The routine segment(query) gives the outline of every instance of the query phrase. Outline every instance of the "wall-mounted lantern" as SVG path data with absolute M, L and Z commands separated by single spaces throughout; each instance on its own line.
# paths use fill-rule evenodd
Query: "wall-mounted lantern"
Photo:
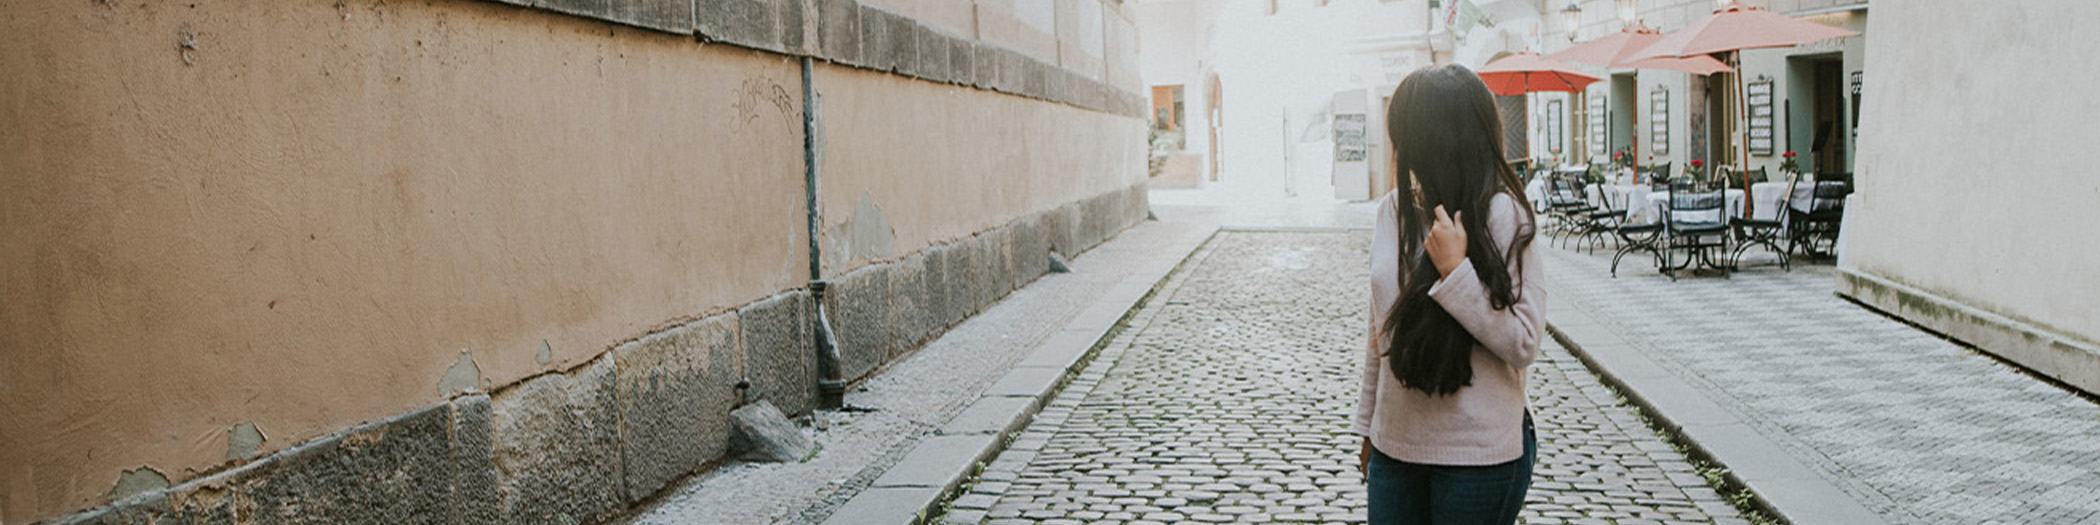
M 1566 7 L 1560 10 L 1563 26 L 1567 33 L 1567 37 L 1570 42 L 1577 40 L 1579 31 L 1581 24 L 1581 16 L 1582 10 L 1576 1 L 1570 0 Z

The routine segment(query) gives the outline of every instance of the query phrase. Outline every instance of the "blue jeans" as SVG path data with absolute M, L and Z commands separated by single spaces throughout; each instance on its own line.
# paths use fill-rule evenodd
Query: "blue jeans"
M 1504 525 L 1516 523 L 1531 481 L 1537 448 L 1534 428 L 1528 413 L 1524 423 L 1524 452 L 1522 457 L 1505 463 L 1487 466 L 1449 466 L 1412 463 L 1394 459 L 1373 448 L 1367 471 L 1368 525 L 1434 524 L 1439 525 L 1483 524 Z

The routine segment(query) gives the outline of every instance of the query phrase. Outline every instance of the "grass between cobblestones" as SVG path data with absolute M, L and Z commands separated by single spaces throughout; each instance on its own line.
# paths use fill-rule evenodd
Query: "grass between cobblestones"
M 1761 499 L 1726 467 L 1715 460 L 1702 449 L 1692 445 L 1673 425 L 1664 424 L 1655 417 L 1653 408 L 1627 393 L 1618 379 L 1604 372 L 1594 360 L 1577 345 L 1570 344 L 1565 335 L 1555 332 L 1552 336 L 1581 361 L 1617 399 L 1619 407 L 1630 409 L 1642 424 L 1677 452 L 1685 457 L 1698 474 L 1747 520 L 1756 525 L 1785 525 L 1789 524 L 1770 510 L 1769 503 Z
M 1133 318 L 1159 297 L 1162 290 L 1188 269 L 1192 262 L 1202 250 L 1192 252 L 1171 270 L 1122 316 L 1044 393 L 1037 410 L 1047 407 L 1058 398 L 1081 376 L 1083 371 L 1093 367 L 1103 348 L 1112 344 L 1128 344 L 1122 337 L 1130 328 Z M 915 518 L 914 525 L 929 523 L 935 518 L 948 515 L 955 510 L 954 503 L 957 498 L 972 493 L 983 477 L 988 464 L 985 460 L 975 462 L 969 471 L 955 487 L 942 493 L 930 508 L 938 511 L 930 514 L 923 508 Z M 1025 430 L 1018 429 L 1007 432 L 990 455 L 995 458 L 1013 445 L 1023 434 Z
M 1633 409 L 1641 422 L 1679 453 L 1688 458 L 1688 463 L 1720 493 L 1724 499 L 1742 513 L 1742 517 L 1758 525 L 1786 525 L 1786 521 L 1776 517 L 1767 510 L 1766 504 L 1737 479 L 1729 469 L 1710 460 L 1710 456 L 1695 447 L 1690 446 L 1685 438 L 1675 430 L 1659 423 L 1650 416 L 1648 408 L 1625 401 L 1627 397 L 1616 384 L 1607 382 L 1605 386 L 1622 400 L 1620 406 Z

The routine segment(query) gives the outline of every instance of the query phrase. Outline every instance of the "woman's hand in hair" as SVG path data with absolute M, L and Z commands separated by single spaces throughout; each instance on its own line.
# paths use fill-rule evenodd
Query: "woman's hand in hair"
M 1441 276 L 1447 276 L 1458 268 L 1465 260 L 1467 247 L 1467 234 L 1460 220 L 1462 212 L 1448 215 L 1441 204 L 1433 209 L 1434 218 L 1425 243 L 1425 251 L 1433 264 Z

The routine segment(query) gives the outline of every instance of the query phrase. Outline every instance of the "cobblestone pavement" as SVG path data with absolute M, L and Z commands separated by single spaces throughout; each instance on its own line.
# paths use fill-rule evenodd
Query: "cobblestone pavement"
M 1546 260 L 1554 300 L 1586 312 L 1717 402 L 1892 523 L 2100 523 L 2100 406 L 1972 350 L 1879 315 L 1833 295 L 1835 272 L 1829 265 L 1796 265 L 1790 273 L 1771 266 L 1752 266 L 1727 278 L 1697 277 L 1671 282 L 1629 257 L 1616 279 L 1608 276 L 1609 256 L 1548 248 Z
M 1222 233 L 1129 322 L 1133 331 L 1110 346 L 1041 413 L 936 522 L 947 523 L 1137 524 L 1200 523 L 1363 523 L 1363 483 L 1354 463 L 1359 438 L 1346 432 L 1358 386 L 1362 338 L 1366 324 L 1368 231 L 1328 233 Z M 1744 523 L 1682 456 L 1645 427 L 1635 413 L 1564 350 L 1549 343 L 1531 376 L 1533 406 L 1540 433 L 1540 461 L 1524 519 L 1528 523 Z
M 617 522 L 623 525 L 752 524 L 812 525 L 820 522 L 908 453 L 912 445 L 949 420 L 1009 368 L 1121 281 L 1131 267 L 1142 266 L 1155 257 L 1182 258 L 1161 246 L 1184 246 L 1207 235 L 1207 229 L 1146 221 L 1070 261 L 1073 272 L 1046 275 L 958 325 L 904 359 L 865 380 L 846 395 L 848 404 L 868 411 L 820 411 L 805 418 L 811 438 L 822 447 L 813 459 L 799 463 L 733 462 L 687 479 Z

